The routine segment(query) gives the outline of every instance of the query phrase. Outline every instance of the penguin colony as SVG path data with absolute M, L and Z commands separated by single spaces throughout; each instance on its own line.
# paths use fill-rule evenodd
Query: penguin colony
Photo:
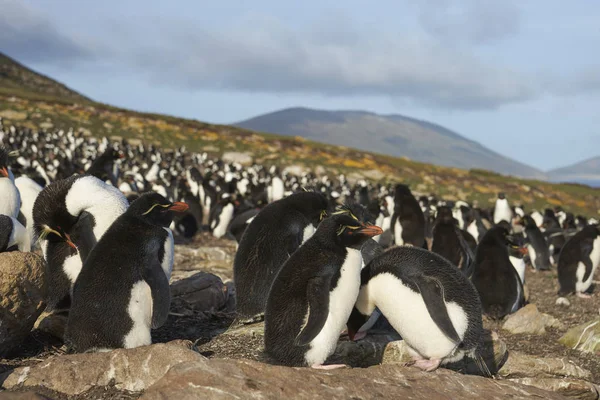
M 482 314 L 497 319 L 514 312 L 526 303 L 524 273 L 527 266 L 538 271 L 557 268 L 561 296 L 589 297 L 594 273 L 600 262 L 600 229 L 597 221 L 565 212 L 562 208 L 526 211 L 522 205 L 511 205 L 505 193 L 498 194 L 494 207 L 487 209 L 462 201 L 444 201 L 431 196 L 415 196 L 406 184 L 384 185 L 361 181 L 351 185 L 343 175 L 335 178 L 304 173 L 300 177 L 274 167 L 229 163 L 181 148 L 166 152 L 153 146 L 85 137 L 70 131 L 35 131 L 4 126 L 0 124 L 0 251 L 40 251 L 48 265 L 47 311 L 68 314 L 65 342 L 71 351 L 79 352 L 138 347 L 152 343 L 151 330 L 165 323 L 170 307 L 169 281 L 173 267 L 175 236 L 185 240 L 204 230 L 239 243 L 233 266 L 237 298 L 237 323 L 265 321 L 265 352 L 275 364 L 321 368 L 336 368 L 325 363 L 345 330 L 351 340 L 363 339 L 381 314 L 404 339 L 415 366 L 429 372 L 467 356 L 474 359 L 484 373 L 490 374 L 481 358 Z

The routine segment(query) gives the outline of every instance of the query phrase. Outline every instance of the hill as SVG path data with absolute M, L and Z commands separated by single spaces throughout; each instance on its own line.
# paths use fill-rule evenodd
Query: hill
M 600 187 L 600 155 L 577 163 L 572 165 L 552 170 L 548 172 L 551 180 L 555 182 L 576 182 L 589 185 L 595 187 Z
M 31 97 L 38 98 L 45 97 L 52 100 L 69 101 L 73 101 L 87 103 L 92 101 L 62 84 L 50 78 L 29 69 L 19 63 L 6 55 L 0 53 L 0 94 L 15 95 L 26 98 Z
M 367 178 L 373 180 L 387 182 L 404 182 L 420 193 L 434 193 L 449 199 L 463 199 L 469 201 L 477 201 L 483 206 L 492 205 L 497 192 L 504 191 L 511 200 L 522 203 L 528 208 L 541 208 L 549 206 L 560 205 L 579 213 L 597 216 L 600 209 L 600 190 L 581 185 L 567 184 L 553 184 L 543 181 L 520 179 L 506 176 L 480 169 L 464 170 L 439 166 L 338 146 L 319 143 L 297 137 L 270 135 L 232 126 L 208 124 L 203 122 L 164 115 L 137 112 L 95 102 L 70 90 L 61 84 L 34 72 L 15 62 L 12 68 L 16 68 L 11 76 L 36 76 L 44 78 L 39 89 L 30 82 L 0 79 L 0 115 L 5 125 L 13 124 L 36 129 L 73 129 L 84 135 L 103 136 L 155 143 L 168 149 L 183 146 L 192 151 L 199 151 L 218 156 L 226 152 L 241 152 L 252 157 L 255 162 L 270 165 L 294 166 L 333 174 L 344 173 L 351 179 Z
M 259 131 L 276 133 L 291 136 L 298 136 L 331 144 L 340 145 L 396 156 L 407 157 L 418 161 L 459 168 L 478 168 L 487 169 L 500 173 L 524 177 L 543 179 L 546 175 L 539 170 L 501 155 L 481 145 L 439 125 L 399 115 L 382 115 L 361 111 L 328 111 L 303 108 L 288 108 L 233 124 L 240 127 Z

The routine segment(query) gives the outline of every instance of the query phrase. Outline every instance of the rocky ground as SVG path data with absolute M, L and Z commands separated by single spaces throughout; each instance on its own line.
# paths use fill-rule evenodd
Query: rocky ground
M 556 305 L 557 284 L 555 271 L 540 273 L 527 272 L 526 279 L 530 305 L 504 321 L 486 321 L 488 350 L 482 354 L 489 369 L 496 373 L 494 379 L 479 377 L 480 369 L 471 361 L 426 373 L 405 365 L 407 359 L 403 343 L 396 334 L 381 329 L 363 341 L 352 343 L 342 336 L 332 362 L 343 362 L 354 367 L 331 371 L 316 371 L 305 368 L 290 368 L 271 365 L 262 352 L 263 324 L 240 326 L 234 322 L 235 294 L 231 284 L 233 255 L 236 247 L 234 242 L 202 236 L 194 241 L 177 245 L 172 285 L 172 309 L 166 324 L 153 332 L 154 345 L 135 349 L 92 354 L 65 354 L 62 342 L 53 335 L 60 335 L 65 320 L 60 316 L 41 317 L 22 343 L 0 359 L 0 398 L 100 399 L 167 398 L 283 398 L 399 398 L 409 396 L 416 399 L 448 398 L 537 398 L 556 399 L 565 398 L 598 399 L 598 387 L 593 383 L 600 383 L 600 294 L 586 300 L 569 296 L 570 305 Z M 39 304 L 32 300 L 28 310 L 38 310 Z M 22 300 L 28 293 L 16 293 Z

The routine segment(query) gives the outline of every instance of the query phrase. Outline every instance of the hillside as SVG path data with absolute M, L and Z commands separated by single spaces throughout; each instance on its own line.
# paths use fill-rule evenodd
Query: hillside
M 553 184 L 541 181 L 512 178 L 480 169 L 466 170 L 437 166 L 349 148 L 318 143 L 301 138 L 264 134 L 226 125 L 214 125 L 192 120 L 162 115 L 136 112 L 93 102 L 72 92 L 63 97 L 58 89 L 48 92 L 46 87 L 67 88 L 49 79 L 37 93 L 35 85 L 15 85 L 14 81 L 0 80 L 0 117 L 6 125 L 13 124 L 36 129 L 72 129 L 86 135 L 117 137 L 150 142 L 169 148 L 185 145 L 188 150 L 206 152 L 213 155 L 220 155 L 226 152 L 244 152 L 251 156 L 255 162 L 267 164 L 293 165 L 335 174 L 345 172 L 351 179 L 364 178 L 389 182 L 404 182 L 409 184 L 419 193 L 433 193 L 451 199 L 463 199 L 469 201 L 478 201 L 482 206 L 491 205 L 497 192 L 502 191 L 513 201 L 524 203 L 527 208 L 539 208 L 558 205 L 589 215 L 597 215 L 600 208 L 600 189 L 593 189 L 586 186 L 569 184 Z M 39 75 L 19 65 L 22 70 L 16 73 L 21 76 Z
M 91 100 L 74 91 L 62 84 L 27 68 L 16 61 L 0 52 L 0 94 L 11 95 L 18 95 L 25 98 L 32 97 L 36 98 L 45 97 L 53 100 L 83 102 L 91 102 Z
M 577 182 L 600 188 L 600 156 L 597 156 L 572 165 L 552 170 L 548 172 L 551 180 L 557 182 Z
M 478 168 L 487 169 L 500 173 L 523 177 L 543 179 L 546 175 L 541 171 L 501 155 L 444 127 L 428 122 L 399 115 L 379 115 L 374 113 L 359 111 L 327 111 L 304 108 L 290 108 L 259 116 L 233 125 L 258 131 L 276 133 L 291 136 L 298 136 L 331 144 L 340 145 L 401 157 L 406 157 L 418 161 L 459 168 Z

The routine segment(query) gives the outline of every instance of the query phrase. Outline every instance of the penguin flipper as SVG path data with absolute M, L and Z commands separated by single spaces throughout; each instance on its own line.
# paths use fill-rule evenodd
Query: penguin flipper
M 143 270 L 143 278 L 148 285 L 150 286 L 152 298 L 152 329 L 156 329 L 164 324 L 168 318 L 171 300 L 170 288 L 168 279 L 165 274 L 159 261 L 156 258 L 154 262 Z
M 377 242 L 371 238 L 363 244 L 360 250 L 364 262 L 367 266 L 374 258 L 383 253 L 383 247 Z
M 309 307 L 308 312 L 308 320 L 294 340 L 294 344 L 298 346 L 303 346 L 309 344 L 319 333 L 322 329 L 327 319 L 329 312 L 329 293 L 331 278 L 330 274 L 325 276 L 316 276 L 309 279 L 307 285 L 307 298 Z
M 584 282 L 588 280 L 593 269 L 593 265 L 590 256 L 593 250 L 593 241 L 589 239 L 585 239 L 587 240 L 582 241 L 581 246 L 582 257 L 582 261 L 585 267 L 585 272 L 582 281 Z
M 421 294 L 427 309 L 432 319 L 440 329 L 451 341 L 457 345 L 462 341 L 457 333 L 449 316 L 448 313 L 447 307 L 444 300 L 444 290 L 442 285 L 437 278 L 422 275 L 418 277 L 413 277 L 413 282 L 418 288 Z

